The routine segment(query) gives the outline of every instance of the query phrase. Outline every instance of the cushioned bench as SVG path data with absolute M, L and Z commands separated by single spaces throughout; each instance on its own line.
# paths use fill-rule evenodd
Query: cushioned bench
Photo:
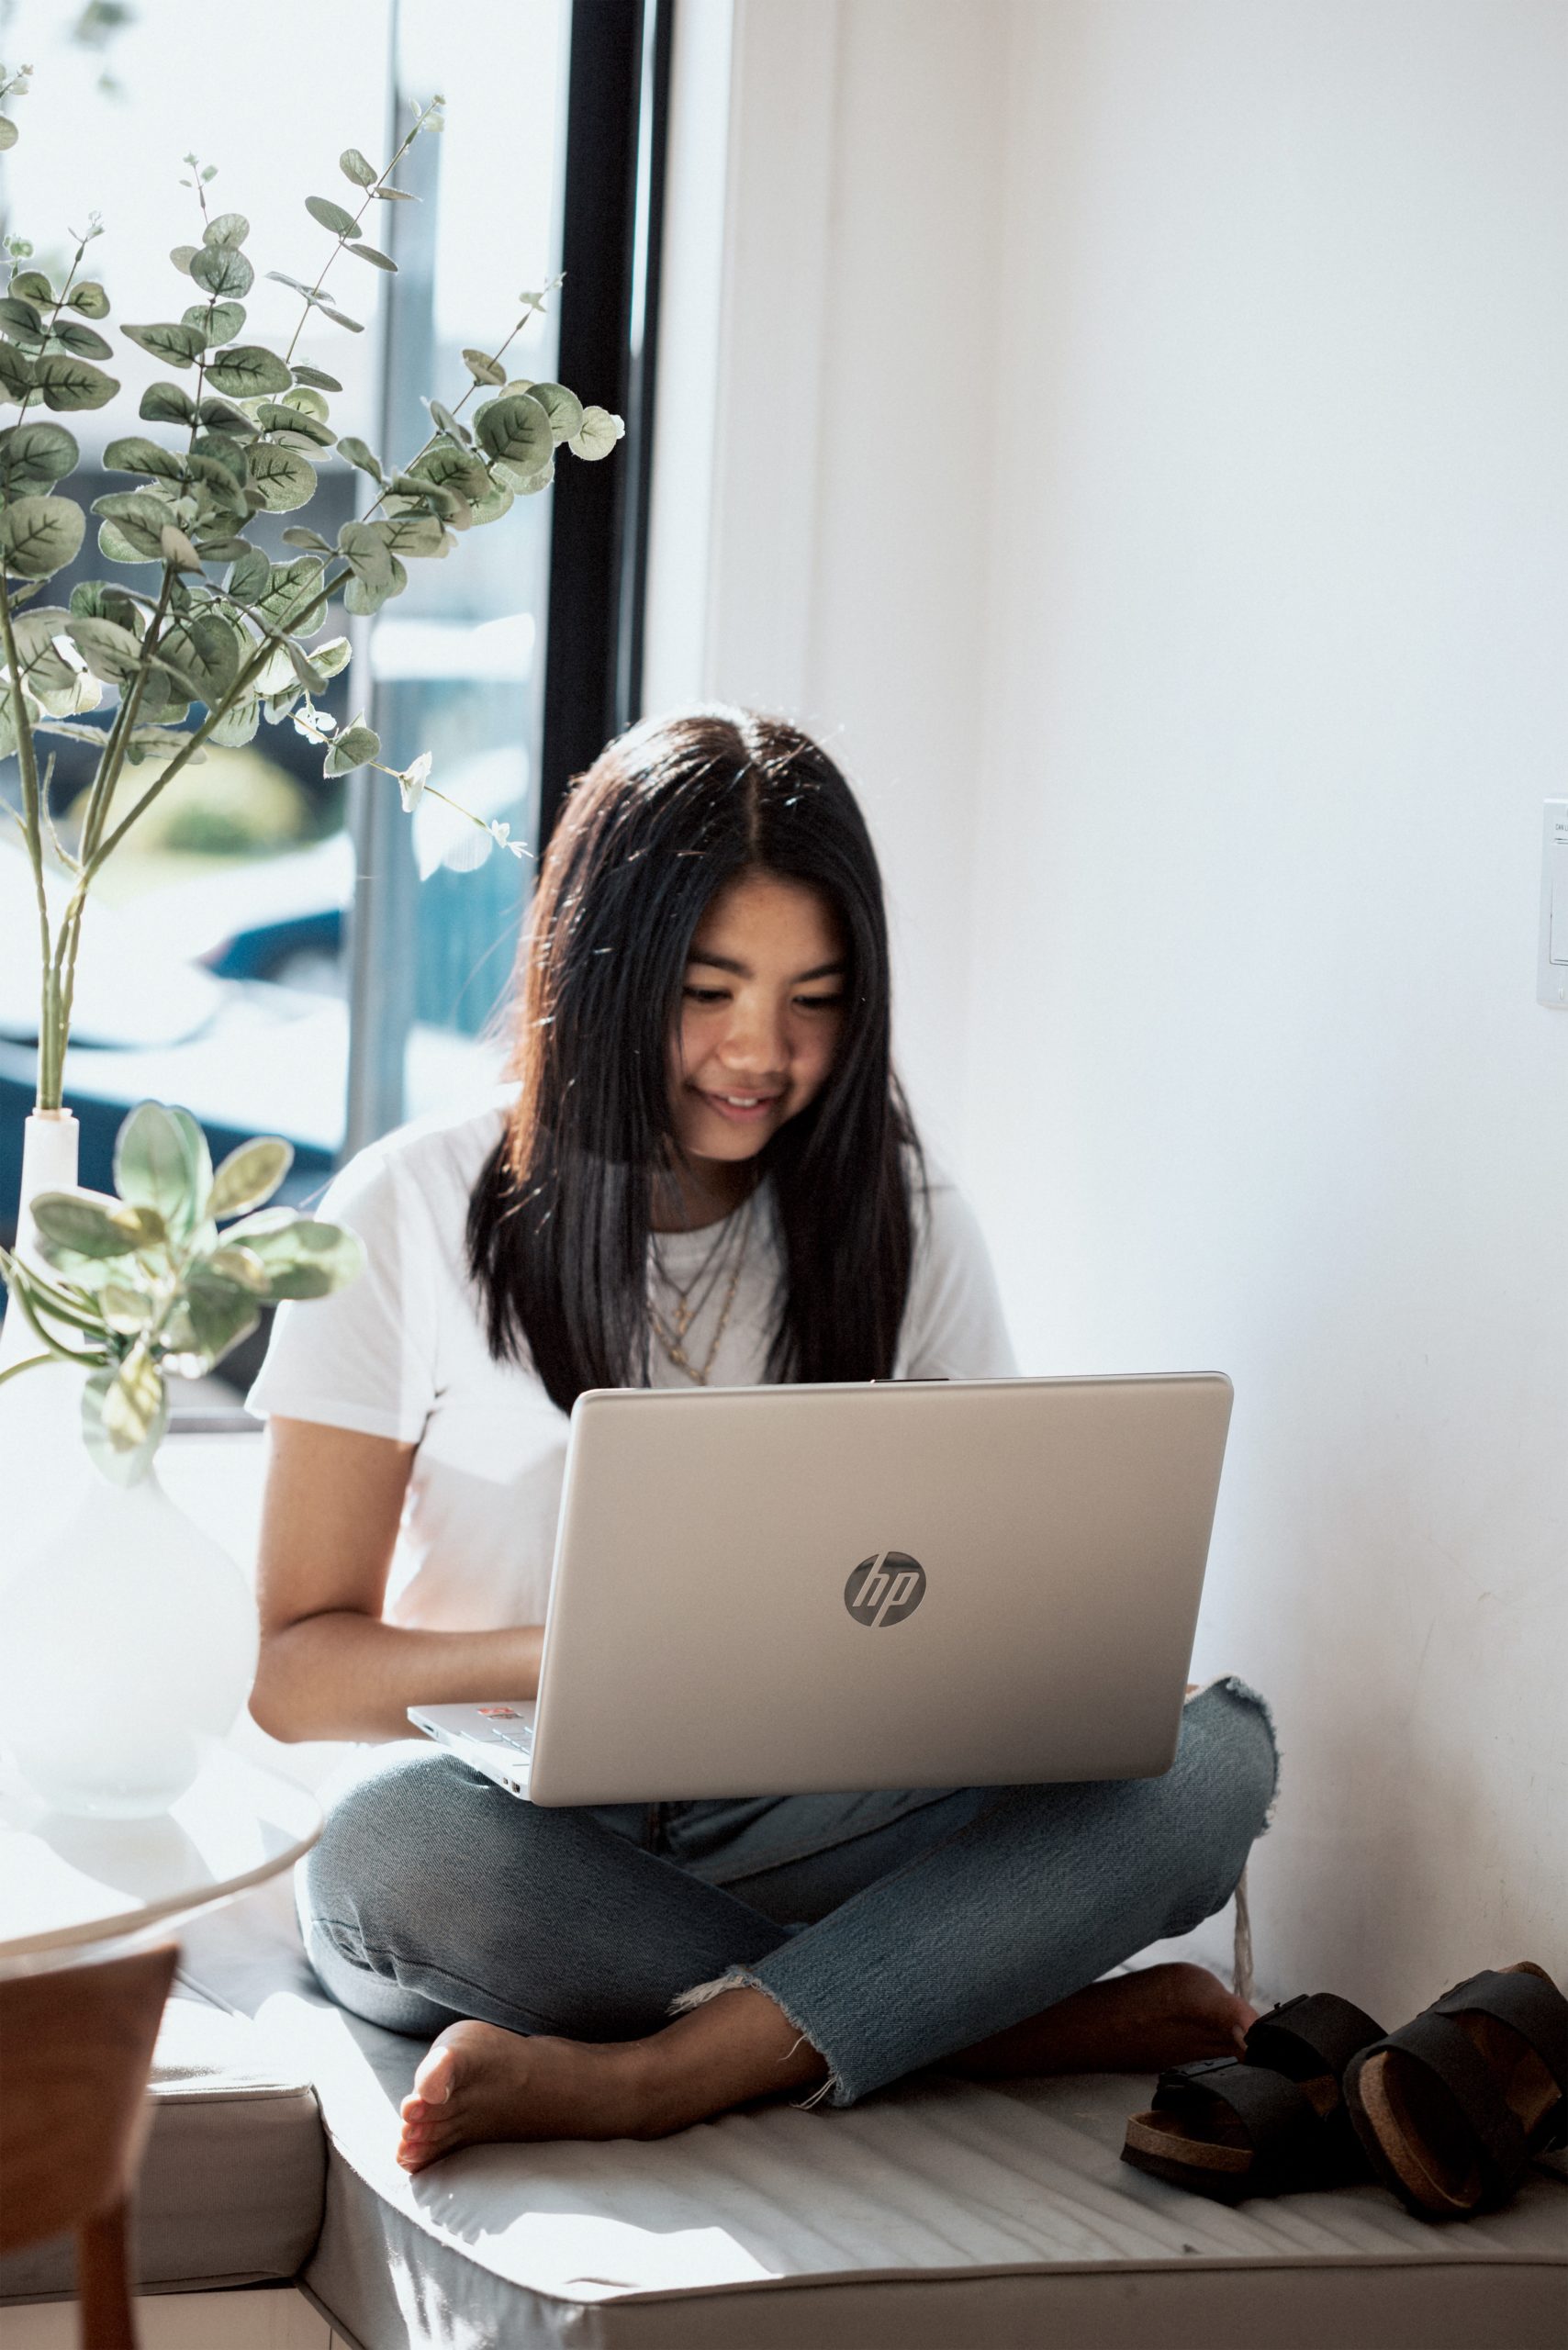
M 282 1886 L 193 1926 L 186 1942 L 186 1992 L 166 2034 L 142 2199 L 141 2247 L 149 2284 L 230 2283 L 295 2273 L 342 2336 L 366 2350 L 1020 2350 L 1047 2343 L 1137 2350 L 1264 2344 L 1271 2350 L 1558 2350 L 1568 2334 L 1568 2189 L 1541 2175 L 1506 2212 L 1454 2228 L 1426 2228 L 1372 2187 L 1225 2209 L 1142 2177 L 1116 2160 L 1124 2121 L 1148 2084 L 1112 2076 L 991 2087 L 921 2079 L 846 2112 L 778 2106 L 736 2114 L 660 2143 L 476 2147 L 410 2180 L 392 2162 L 393 2122 L 420 2049 L 348 2017 L 321 1998 L 305 1967 Z M 60 2253 L 25 2255 L 0 2281 L 12 2297 L 60 2289 Z M 250 2023 L 222 2018 L 191 1994 L 222 2001 Z

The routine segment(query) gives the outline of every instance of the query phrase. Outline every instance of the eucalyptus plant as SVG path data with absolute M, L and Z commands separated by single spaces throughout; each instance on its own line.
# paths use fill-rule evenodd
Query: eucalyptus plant
M 331 241 L 313 278 L 266 272 L 300 297 L 300 316 L 286 350 L 246 339 L 245 298 L 254 281 L 245 216 L 209 206 L 215 166 L 186 156 L 200 236 L 170 255 L 197 296 L 175 319 L 120 326 L 120 335 L 174 372 L 143 394 L 139 417 L 174 437 L 121 436 L 108 444 L 104 461 L 134 486 L 95 498 L 99 552 L 112 564 L 149 567 L 147 589 L 84 581 L 62 608 L 31 600 L 81 550 L 88 518 L 64 487 L 79 461 L 78 442 L 56 414 L 103 408 L 120 387 L 107 371 L 109 293 L 82 267 L 102 225 L 93 215 L 60 285 L 35 266 L 26 240 L 6 239 L 12 274 L 0 307 L 0 405 L 16 404 L 21 420 L 0 432 L 0 757 L 18 760 L 20 805 L 0 799 L 20 830 L 34 873 L 42 972 L 37 1106 L 60 1109 L 82 922 L 89 890 L 110 856 L 174 778 L 209 745 L 235 746 L 286 718 L 323 748 L 326 777 L 372 766 L 398 782 L 407 810 L 431 790 L 429 754 L 395 767 L 361 716 L 341 729 L 316 699 L 352 658 L 348 638 L 321 634 L 334 597 L 353 615 L 370 616 L 407 587 L 407 562 L 447 557 L 462 536 L 549 486 L 559 448 L 588 461 L 606 457 L 624 431 L 620 419 L 557 384 L 509 378 L 504 354 L 551 289 L 520 295 L 522 313 L 495 351 L 465 350 L 468 384 L 450 407 L 429 398 L 430 434 L 400 467 L 330 423 L 335 377 L 295 356 L 304 323 L 315 314 L 353 333 L 363 330 L 326 283 L 340 262 L 389 273 L 398 263 L 365 233 L 374 207 L 415 200 L 393 178 L 416 139 L 443 129 L 441 97 L 421 107 L 384 170 L 352 147 L 339 158 L 347 199 L 310 195 L 304 209 Z M 364 476 L 364 510 L 329 540 L 302 520 L 283 531 L 293 558 L 274 564 L 245 534 L 260 512 L 307 512 L 319 489 L 317 468 L 331 450 Z M 50 823 L 49 736 L 89 744 L 96 756 L 79 837 L 68 849 Z M 62 909 L 52 916 L 44 878 L 51 858 L 71 883 Z M 125 810 L 116 792 L 129 770 L 158 763 Z M 0 106 L 26 93 L 27 73 L 0 70 Z M 508 850 L 523 853 L 508 830 L 457 809 Z M 15 143 L 16 125 L 0 112 L 0 147 Z M 106 699 L 117 705 L 106 724 L 85 716 Z
M 54 1358 L 86 1370 L 82 1408 L 84 1441 L 101 1471 L 117 1483 L 135 1483 L 148 1469 L 169 1421 L 166 1375 L 203 1376 L 256 1327 L 265 1304 L 328 1296 L 355 1277 L 363 1262 L 362 1244 L 352 1231 L 284 1209 L 265 1207 L 293 1162 L 292 1146 L 278 1137 L 257 1137 L 240 1146 L 214 1170 L 205 1135 L 189 1112 L 146 1101 L 132 1110 L 119 1130 L 115 1151 L 115 1196 L 80 1190 L 39 1193 L 31 1203 L 36 1250 L 48 1272 L 0 1248 L 0 1272 L 41 1348 L 0 1374 L 0 1382 Z

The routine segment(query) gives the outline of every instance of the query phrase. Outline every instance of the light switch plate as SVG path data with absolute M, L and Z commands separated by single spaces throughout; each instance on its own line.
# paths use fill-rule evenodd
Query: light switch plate
M 1538 979 L 1538 1001 L 1546 1007 L 1568 1010 L 1568 799 L 1544 802 Z

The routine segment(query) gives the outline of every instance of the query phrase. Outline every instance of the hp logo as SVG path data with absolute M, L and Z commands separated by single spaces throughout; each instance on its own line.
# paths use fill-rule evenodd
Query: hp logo
M 908 1554 L 890 1550 L 861 1561 L 851 1572 L 844 1592 L 846 1609 L 856 1621 L 874 1628 L 903 1621 L 918 1606 L 925 1592 L 926 1575 L 919 1561 Z

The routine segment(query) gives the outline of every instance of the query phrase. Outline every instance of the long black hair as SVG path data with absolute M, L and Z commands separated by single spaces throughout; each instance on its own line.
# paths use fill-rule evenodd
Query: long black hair
M 473 1192 L 467 1233 L 470 1267 L 482 1292 L 490 1349 L 497 1360 L 528 1360 L 563 1410 L 586 1388 L 639 1383 L 646 1359 L 646 1269 L 654 1180 L 677 1151 L 668 1091 L 668 1051 L 693 934 L 714 892 L 748 872 L 778 876 L 818 890 L 838 920 L 848 953 L 844 1024 L 831 1072 L 817 1097 L 777 1132 L 759 1158 L 759 1174 L 771 1177 L 784 1265 L 768 1371 L 776 1382 L 889 1376 L 906 1302 L 913 1249 L 913 1188 L 921 1179 L 918 1142 L 890 1065 L 889 952 L 879 874 L 866 823 L 847 783 L 818 744 L 787 722 L 743 711 L 707 709 L 641 723 L 611 744 L 573 788 L 545 856 L 520 950 L 512 1072 L 521 1085 L 508 1127 Z

